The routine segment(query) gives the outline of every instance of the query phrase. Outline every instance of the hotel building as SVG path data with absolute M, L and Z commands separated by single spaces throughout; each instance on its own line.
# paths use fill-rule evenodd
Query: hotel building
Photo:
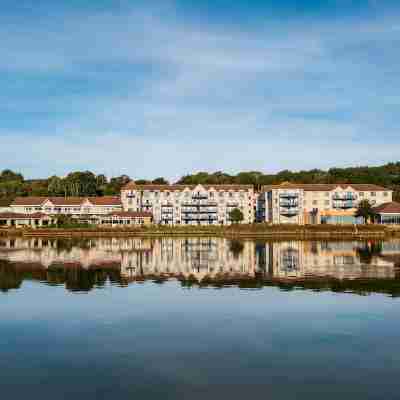
M 121 201 L 119 196 L 105 196 L 101 197 L 17 197 L 10 206 L 12 213 L 4 214 L 4 219 L 0 213 L 0 224 L 15 226 L 19 225 L 40 226 L 49 224 L 47 218 L 43 218 L 39 222 L 31 223 L 33 217 L 39 215 L 45 217 L 50 216 L 67 215 L 82 223 L 117 226 L 134 225 L 149 225 L 152 221 L 152 214 L 144 212 L 129 212 L 123 211 Z
M 376 185 L 368 184 L 294 184 L 286 182 L 279 185 L 263 186 L 258 200 L 259 220 L 265 222 L 276 224 L 290 223 L 295 224 L 317 224 L 326 223 L 330 224 L 353 223 L 362 223 L 363 221 L 354 216 L 355 212 L 360 201 L 368 200 L 373 207 L 392 202 L 392 191 Z
M 256 205 L 253 185 L 139 185 L 131 182 L 121 189 L 121 199 L 124 210 L 132 212 L 152 212 L 154 223 L 160 224 L 177 225 L 227 225 L 231 224 L 230 214 L 233 209 L 239 209 L 243 214 L 244 218 L 242 223 L 253 223 L 255 219 L 255 209 Z

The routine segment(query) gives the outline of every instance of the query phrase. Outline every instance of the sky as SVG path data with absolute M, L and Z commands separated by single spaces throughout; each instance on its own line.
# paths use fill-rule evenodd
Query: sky
M 64 175 L 73 170 L 87 170 L 112 176 L 127 174 L 133 178 L 154 178 L 162 175 L 173 181 L 186 174 L 201 171 L 223 171 L 231 173 L 253 170 L 272 173 L 285 169 L 293 170 L 358 165 L 377 165 L 399 159 L 400 81 L 400 1 L 380 0 L 151 0 L 85 0 L 2 0 L 0 18 L 0 169 L 11 168 L 30 178 Z

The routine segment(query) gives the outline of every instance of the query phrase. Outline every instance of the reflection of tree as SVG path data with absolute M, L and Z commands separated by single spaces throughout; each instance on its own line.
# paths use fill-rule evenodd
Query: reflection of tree
M 366 264 L 371 264 L 373 257 L 376 256 L 380 255 L 382 251 L 382 242 L 373 242 L 369 243 L 365 243 L 362 247 L 357 247 L 356 251 L 361 263 Z
M 0 291 L 5 292 L 11 289 L 16 289 L 20 288 L 23 280 L 21 276 L 17 272 L 10 264 L 9 262 L 0 260 Z
M 235 240 L 231 240 L 229 244 L 229 248 L 235 258 L 238 259 L 241 253 L 243 252 L 244 246 L 243 242 L 239 240 L 233 239 Z

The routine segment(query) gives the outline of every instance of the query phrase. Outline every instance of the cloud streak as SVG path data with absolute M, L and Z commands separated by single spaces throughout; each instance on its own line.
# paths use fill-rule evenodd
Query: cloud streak
M 259 169 L 267 171 L 289 168 L 327 167 L 337 165 L 376 163 L 392 160 L 396 157 L 393 146 L 399 145 L 396 114 L 400 101 L 398 93 L 400 58 L 395 50 L 400 46 L 398 18 L 382 15 L 374 19 L 348 19 L 343 22 L 316 20 L 312 26 L 304 22 L 279 23 L 272 19 L 246 30 L 233 26 L 200 25 L 180 18 L 175 9 L 160 16 L 159 11 L 140 8 L 125 15 L 109 14 L 71 15 L 43 21 L 39 26 L 31 21 L 22 27 L 4 16 L 1 25 L 0 70 L 5 75 L 0 110 L 5 116 L 0 132 L 2 144 L 0 154 L 8 166 L 18 169 L 31 176 L 62 174 L 71 169 L 86 168 L 111 174 L 127 173 L 132 176 L 148 177 L 162 175 L 172 178 L 197 170 L 228 170 Z M 21 141 L 27 145 L 14 156 L 15 149 Z

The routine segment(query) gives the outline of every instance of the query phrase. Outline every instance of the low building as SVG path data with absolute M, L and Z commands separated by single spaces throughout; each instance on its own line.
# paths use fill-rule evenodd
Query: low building
M 102 225 L 107 225 L 123 227 L 124 226 L 146 226 L 152 224 L 152 214 L 145 212 L 133 212 L 121 211 L 119 212 L 115 212 L 99 218 L 98 223 Z
M 80 220 L 84 220 L 88 223 L 95 223 L 99 216 L 107 215 L 112 212 L 122 211 L 122 204 L 118 196 L 106 196 L 102 197 L 18 197 L 11 203 L 10 207 L 12 212 L 28 214 L 38 213 L 38 212 L 50 215 L 67 215 Z
M 43 213 L 34 213 L 28 214 L 9 212 L 0 213 L 0 227 L 16 227 L 14 228 L 23 227 L 28 227 L 35 228 L 39 227 L 52 225 L 57 223 L 57 218 Z
M 355 212 L 360 201 L 367 200 L 375 207 L 392 201 L 392 191 L 376 185 L 367 184 L 296 184 L 286 182 L 279 185 L 271 185 L 262 187 L 258 202 L 260 221 L 268 222 L 274 224 L 319 224 L 323 223 L 332 224 L 363 223 L 362 219 L 355 218 Z
M 237 208 L 243 213 L 243 223 L 253 223 L 255 219 L 255 197 L 253 185 L 138 185 L 132 181 L 121 189 L 121 199 L 124 211 L 149 212 L 153 215 L 154 222 L 158 224 L 179 225 L 228 225 L 232 223 L 230 216 L 231 211 Z
M 376 215 L 375 222 L 381 224 L 400 224 L 400 203 L 396 202 L 388 202 L 378 206 L 373 209 Z

